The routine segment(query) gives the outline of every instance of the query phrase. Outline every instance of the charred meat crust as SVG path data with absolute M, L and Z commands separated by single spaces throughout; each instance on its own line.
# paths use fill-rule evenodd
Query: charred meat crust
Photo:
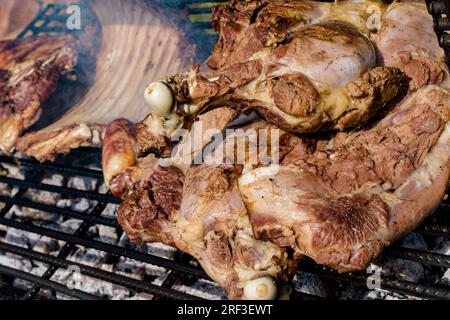
M 131 241 L 138 243 L 155 242 L 162 242 L 166 244 L 174 246 L 173 233 L 174 223 L 177 218 L 177 211 L 180 209 L 183 186 L 183 175 L 178 169 L 171 167 L 166 168 L 160 167 L 151 175 L 147 185 L 143 186 L 129 195 L 121 205 L 118 212 L 118 222 L 124 229 Z
M 295 116 L 305 117 L 309 116 L 318 109 L 320 96 L 316 89 L 304 75 L 300 74 L 287 74 L 274 78 L 269 82 L 272 87 L 272 93 L 275 105 L 285 113 Z
M 80 125 L 72 125 L 51 131 L 44 131 L 25 135 L 18 140 L 16 147 L 18 151 L 34 156 L 39 162 L 51 161 L 55 160 L 58 155 L 65 155 L 69 153 L 74 149 L 85 146 L 98 147 L 101 145 L 102 136 L 105 130 L 104 126 L 94 124 L 88 125 L 82 124 Z
M 341 130 L 360 127 L 397 95 L 405 77 L 398 68 L 376 67 L 376 52 L 373 43 L 354 26 L 343 21 L 320 21 L 316 24 L 306 25 L 303 9 L 313 7 L 310 3 L 293 7 L 300 12 L 286 12 L 291 7 L 284 2 L 279 2 L 272 8 L 270 3 L 256 1 L 246 5 L 233 2 L 228 6 L 216 10 L 215 19 L 221 30 L 221 37 L 214 53 L 210 61 L 215 70 L 208 73 L 199 72 L 199 68 L 193 68 L 185 74 L 173 77 L 168 82 L 175 92 L 179 104 L 195 105 L 199 114 L 211 108 L 228 106 L 242 112 L 252 109 L 260 113 L 267 121 L 293 133 L 309 133 L 328 130 Z M 143 135 L 142 146 L 149 140 Z M 224 14 L 223 21 L 218 15 Z
M 150 126 L 144 121 L 137 124 L 136 128 L 137 136 L 136 142 L 134 145 L 134 152 L 138 158 L 142 158 L 150 154 L 154 154 L 155 156 L 165 158 L 170 157 L 173 144 L 170 137 L 167 133 L 162 130 L 159 130 Z
M 442 83 L 445 78 L 445 72 L 442 67 L 442 65 L 431 59 L 426 57 L 414 57 L 408 52 L 403 52 L 399 54 L 402 66 L 402 69 L 405 73 L 410 79 L 410 83 L 409 87 L 411 91 L 415 91 L 427 85 Z

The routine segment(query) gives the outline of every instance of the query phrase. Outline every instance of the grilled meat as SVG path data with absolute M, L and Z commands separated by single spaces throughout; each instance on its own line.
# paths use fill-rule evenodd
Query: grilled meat
M 347 8 L 348 14 L 338 5 L 330 11 L 330 4 L 304 1 L 250 1 L 244 5 L 238 1 L 232 1 L 229 5 L 215 10 L 213 21 L 221 35 L 208 64 L 214 71 L 200 72 L 197 67 L 167 80 L 167 85 L 176 97 L 176 109 L 162 108 L 163 102 L 149 100 L 152 113 L 141 125 L 143 129 L 138 132 L 139 155 L 144 155 L 156 150 L 169 148 L 162 142 L 170 137 L 170 130 L 161 131 L 157 119 L 166 118 L 175 119 L 182 123 L 208 109 L 227 106 L 242 112 L 255 110 L 269 122 L 290 132 L 307 133 L 335 129 L 341 130 L 361 126 L 398 93 L 403 75 L 399 69 L 377 65 L 375 48 L 367 36 L 356 26 L 346 21 L 353 21 L 354 15 L 364 16 L 369 2 L 362 7 Z M 156 137 L 150 144 L 147 136 Z M 336 21 L 336 14 L 342 20 Z
M 371 36 L 378 50 L 378 59 L 380 64 L 387 66 L 400 68 L 409 78 L 409 88 L 413 91 L 430 84 L 437 84 L 450 90 L 450 80 L 447 66 L 445 62 L 445 55 L 444 50 L 437 45 L 436 36 L 431 18 L 423 3 L 393 3 L 388 9 L 382 19 L 382 27 L 380 31 Z
M 219 166 L 203 165 L 187 169 L 184 173 L 174 166 L 168 168 L 159 166 L 156 160 L 147 162 L 144 173 L 137 175 L 140 183 L 121 205 L 118 214 L 119 221 L 130 238 L 137 243 L 162 242 L 176 247 L 194 256 L 213 279 L 224 287 L 231 298 L 245 298 L 243 289 L 250 280 L 268 277 L 282 281 L 288 280 L 298 259 L 306 255 L 319 263 L 335 268 L 342 272 L 361 270 L 380 254 L 383 248 L 414 228 L 434 210 L 445 195 L 450 174 L 450 127 L 448 123 L 450 97 L 446 91 L 436 86 L 428 86 L 412 94 L 398 105 L 382 120 L 366 129 L 348 133 L 340 133 L 329 140 L 318 140 L 282 134 L 291 138 L 280 146 L 289 150 L 280 165 L 261 166 L 241 175 L 242 166 Z M 255 255 L 254 259 L 243 258 L 239 241 L 244 241 L 246 250 Z M 288 249 L 294 249 L 295 255 L 288 255 Z
M 175 246 L 197 258 L 211 277 L 225 288 L 231 298 L 253 298 L 255 282 L 271 289 L 271 280 L 287 280 L 295 268 L 296 262 L 304 256 L 344 272 L 364 269 L 387 245 L 414 228 L 436 208 L 445 194 L 450 176 L 450 93 L 448 89 L 448 69 L 443 62 L 444 54 L 431 30 L 432 22 L 423 3 L 393 3 L 384 14 L 380 31 L 371 37 L 376 45 L 379 69 L 369 69 L 398 73 L 387 87 L 389 97 L 385 111 L 358 129 L 326 135 L 295 135 L 282 130 L 279 141 L 268 148 L 279 147 L 281 163 L 268 165 L 259 159 L 256 165 L 244 167 L 238 164 L 220 165 L 204 164 L 200 166 L 180 169 L 176 162 L 163 167 L 154 156 L 140 157 L 147 152 L 140 142 L 140 134 L 150 135 L 149 124 L 158 123 L 159 135 L 163 137 L 164 121 L 173 121 L 178 118 L 149 116 L 141 125 L 141 130 L 123 129 L 118 137 L 128 137 L 122 147 L 109 154 L 104 165 L 117 164 L 108 176 L 113 183 L 119 178 L 127 182 L 117 189 L 125 199 L 119 210 L 119 222 L 137 243 L 159 241 Z M 277 18 L 284 6 L 298 8 L 289 13 L 321 12 L 308 10 L 314 4 L 298 1 L 271 1 L 257 13 L 261 15 L 274 7 L 264 19 Z M 213 56 L 209 63 L 219 71 L 229 61 L 236 61 L 234 48 L 229 52 L 224 49 L 239 45 L 238 37 L 227 42 L 223 35 L 216 49 L 223 52 Z M 235 92 L 250 92 L 252 80 L 243 84 L 244 79 L 227 74 L 218 90 L 225 88 L 224 100 L 233 101 Z M 228 25 L 236 30 L 242 28 L 251 40 L 250 27 L 245 25 L 246 18 L 257 21 L 257 15 L 243 15 Z M 352 75 L 344 73 L 316 73 L 326 81 L 348 81 Z M 300 93 L 287 85 L 286 100 L 302 103 L 306 89 Z M 230 10 L 231 17 L 244 8 L 255 8 L 261 2 L 250 2 L 248 7 L 232 2 L 231 6 L 216 10 Z M 330 22 L 320 22 L 309 26 L 298 24 L 299 31 L 327 28 Z M 254 60 L 245 60 L 241 70 L 246 75 L 258 69 Z M 406 74 L 407 88 L 398 95 L 402 73 Z M 139 172 L 127 162 L 131 154 L 132 163 L 141 163 Z M 346 24 L 332 22 L 338 34 L 340 26 L 350 29 Z M 308 37 L 299 37 L 301 46 L 310 41 Z M 367 40 L 354 33 L 364 48 Z M 232 88 L 233 79 L 242 84 Z M 361 50 L 367 55 L 373 54 L 373 50 Z M 272 126 L 263 124 L 258 130 Z M 195 91 L 186 90 L 190 97 Z M 311 68 L 299 74 L 312 72 Z M 149 138 L 146 145 L 153 145 Z
M 449 120 L 450 96 L 445 90 L 434 86 L 427 86 L 411 95 L 402 102 L 386 117 L 371 128 L 350 133 L 341 133 L 328 141 L 305 141 L 301 138 L 293 138 L 292 145 L 296 147 L 285 158 L 280 166 L 259 168 L 242 176 L 239 184 L 257 238 L 270 239 L 282 247 L 291 247 L 299 254 L 313 258 L 316 262 L 344 271 L 362 270 L 380 253 L 383 248 L 414 228 L 436 208 L 445 195 L 450 172 L 450 129 Z
M 137 126 L 129 121 L 124 119 L 118 119 L 110 124 L 106 130 L 103 146 L 103 154 L 102 165 L 106 183 L 110 186 L 112 193 L 118 197 L 125 198 L 132 193 L 146 184 L 146 180 L 160 163 L 153 154 L 146 157 L 138 157 L 135 151 L 137 136 Z M 193 159 L 198 152 L 202 152 L 202 148 L 211 141 L 202 133 L 212 130 L 220 131 L 224 129 L 227 124 L 236 118 L 236 112 L 225 108 L 221 108 L 208 112 L 199 117 L 199 121 L 203 126 L 201 134 L 202 138 L 199 144 L 194 142 L 195 130 L 191 130 L 188 135 L 183 136 L 180 132 L 181 141 L 177 146 L 173 153 L 169 164 L 174 164 L 185 173 L 189 168 L 192 163 Z
M 43 103 L 53 92 L 56 88 L 58 80 L 72 71 L 77 61 L 77 53 L 75 49 L 75 41 L 72 37 L 64 35 L 46 35 L 31 37 L 21 40 L 8 40 L 0 42 L 0 151 L 11 152 L 21 134 L 38 120 L 42 112 L 41 107 Z
M 82 147 L 101 147 L 102 143 L 102 137 L 105 130 L 105 126 L 98 124 L 90 124 L 88 125 L 83 123 L 71 125 L 55 130 L 44 130 L 22 136 L 17 142 L 16 146 L 17 150 L 22 152 L 26 150 L 26 154 L 31 155 L 38 160 L 42 162 L 49 159 L 55 159 L 58 155 L 70 153 L 73 150 Z
M 253 280 L 260 279 L 270 287 L 275 284 L 274 279 L 281 283 L 286 283 L 294 274 L 296 267 L 295 258 L 270 241 L 256 239 L 253 228 L 238 187 L 238 180 L 243 171 L 243 166 L 204 164 L 199 166 L 180 169 L 180 163 L 173 163 L 167 167 L 161 166 L 154 157 L 148 157 L 143 159 L 139 166 L 140 173 L 136 175 L 136 166 L 128 168 L 112 180 L 111 189 L 123 194 L 122 189 L 131 191 L 119 208 L 118 220 L 131 240 L 137 243 L 160 242 L 176 247 L 196 258 L 211 278 L 224 287 L 230 298 L 260 298 L 249 293 L 254 284 Z M 124 139 L 125 131 L 132 138 L 132 130 L 123 127 L 125 123 L 118 121 L 110 126 L 112 140 L 125 142 L 118 148 L 124 151 L 129 149 L 131 139 Z M 262 153 L 260 148 L 254 148 L 247 144 L 245 150 L 247 159 Z M 269 129 L 267 135 L 272 134 L 266 123 L 260 122 L 245 128 L 258 130 Z M 244 140 L 247 136 L 231 136 L 226 141 Z M 129 159 L 116 152 L 119 162 Z M 263 148 L 267 146 L 262 143 L 261 139 L 257 139 L 256 144 Z M 234 147 L 243 145 L 241 143 L 228 144 Z M 216 149 L 225 148 L 226 144 L 222 144 Z M 229 155 L 236 153 L 236 150 L 230 150 Z M 288 137 L 286 132 L 279 138 Z M 277 294 L 272 287 L 269 292 Z M 277 144 L 274 138 L 273 145 Z M 111 164 L 117 161 L 112 159 Z M 228 156 L 224 153 L 224 159 Z

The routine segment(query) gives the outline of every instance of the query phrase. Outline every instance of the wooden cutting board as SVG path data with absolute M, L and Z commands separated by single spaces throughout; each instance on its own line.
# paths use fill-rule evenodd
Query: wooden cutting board
M 37 1 L 31 0 L 0 0 L 0 39 L 12 39 L 16 37 L 19 32 L 29 24 L 39 11 L 40 5 Z
M 29 133 L 57 131 L 76 125 L 86 124 L 96 129 L 100 125 L 106 125 L 118 118 L 125 118 L 134 122 L 141 121 L 148 113 L 143 94 L 147 85 L 152 82 L 178 73 L 187 69 L 190 64 L 203 62 L 209 54 L 215 40 L 210 23 L 210 8 L 214 3 L 202 4 L 195 0 L 188 2 L 176 0 L 79 0 L 69 2 L 86 4 L 93 10 L 101 27 L 95 34 L 98 39 L 98 52 L 95 65 L 85 61 L 81 55 L 77 72 L 79 78 L 75 83 L 67 80 L 61 81 L 57 91 L 44 105 L 42 117 Z M 0 0 L 9 5 L 7 12 L 1 10 L 11 23 L 3 29 L 10 34 L 12 29 L 19 29 L 36 15 L 37 2 L 30 0 L 20 8 L 28 13 L 19 19 L 16 5 L 8 3 L 15 0 Z M 67 3 L 62 0 L 44 0 L 50 3 Z M 12 28 L 12 21 L 20 21 L 15 28 Z
M 79 101 L 58 121 L 49 127 L 48 131 L 68 125 L 83 123 L 93 123 L 106 124 L 120 117 L 125 117 L 134 122 L 139 121 L 148 113 L 143 97 L 145 87 L 151 82 L 182 71 L 195 61 L 196 46 L 189 41 L 186 31 L 182 29 L 183 18 L 169 8 L 157 8 L 144 1 L 102 0 L 89 1 L 100 22 L 102 30 L 101 39 L 101 48 L 97 58 L 96 74 L 95 81 Z
M 93 79 L 87 87 L 85 78 L 76 83 L 64 82 L 46 104 L 42 118 L 32 130 L 54 130 L 73 124 L 106 124 L 120 117 L 125 117 L 134 122 L 139 121 L 148 113 L 143 97 L 145 87 L 151 82 L 180 72 L 193 63 L 200 63 L 203 59 L 198 54 L 204 41 L 193 36 L 189 32 L 192 26 L 188 19 L 187 7 L 177 0 L 158 1 L 132 0 L 92 0 L 88 1 L 78 0 L 69 3 L 87 3 L 95 13 L 101 26 L 99 50 L 96 66 L 80 60 L 81 77 L 88 72 Z M 41 6 L 34 0 L 1 0 L 2 34 L 17 35 L 37 14 Z M 67 3 L 63 0 L 45 0 L 41 5 L 49 3 Z M 193 39 L 199 40 L 200 47 L 194 43 Z

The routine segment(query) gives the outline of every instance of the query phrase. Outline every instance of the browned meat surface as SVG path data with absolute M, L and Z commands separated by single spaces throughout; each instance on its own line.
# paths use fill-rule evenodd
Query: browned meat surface
M 32 134 L 28 134 L 20 138 L 17 142 L 16 148 L 20 151 L 27 150 L 27 153 L 33 154 L 33 157 L 42 162 L 49 160 L 53 160 L 59 155 L 64 155 L 69 153 L 73 150 L 82 147 L 101 147 L 103 134 L 105 126 L 94 124 L 89 125 L 83 124 L 78 125 L 73 125 L 51 131 L 44 130 Z
M 131 238 L 138 243 L 159 241 L 174 246 L 196 257 L 211 277 L 226 289 L 231 298 L 245 297 L 242 290 L 249 281 L 266 277 L 286 281 L 295 269 L 295 260 L 307 255 L 320 263 L 344 271 L 362 270 L 390 243 L 419 224 L 440 202 L 446 191 L 450 165 L 450 127 L 448 123 L 450 99 L 447 93 L 438 87 L 430 86 L 418 91 L 396 106 L 389 115 L 367 129 L 350 133 L 340 133 L 330 140 L 307 139 L 283 134 L 282 147 L 290 150 L 286 155 L 282 153 L 283 160 L 280 166 L 259 167 L 241 175 L 241 166 L 201 166 L 188 169 L 183 176 L 175 167 L 161 168 L 154 162 L 146 166 L 147 172 L 138 176 L 141 187 L 135 190 L 122 204 L 119 211 L 119 221 Z M 155 181 L 154 175 L 159 178 L 161 170 L 169 171 L 159 185 L 173 201 L 174 206 L 164 207 L 164 201 L 157 200 L 154 182 L 146 184 L 141 181 Z M 241 256 L 238 233 L 243 236 L 248 247 L 260 260 L 247 260 Z M 295 255 L 287 255 L 287 248 L 294 249 Z
M 110 187 L 113 194 L 119 197 L 124 198 L 145 185 L 146 177 L 150 176 L 155 169 L 160 164 L 153 154 L 143 158 L 137 156 L 136 149 L 136 143 L 138 131 L 137 126 L 124 119 L 118 119 L 110 124 L 106 130 L 103 146 L 103 157 L 102 164 L 105 181 Z M 194 130 L 191 130 L 190 134 L 182 140 L 173 154 L 171 159 L 172 163 L 185 172 L 188 170 L 196 153 L 200 151 L 210 141 L 205 137 L 197 144 L 193 143 Z M 204 132 L 212 129 L 221 131 L 230 122 L 236 117 L 236 113 L 229 109 L 223 108 L 211 111 L 199 117 L 199 122 L 202 123 Z
M 158 167 L 153 170 L 148 178 L 139 189 L 131 194 L 122 204 L 118 213 L 118 220 L 131 240 L 137 243 L 158 242 L 162 242 L 169 245 L 175 246 L 175 224 L 178 218 L 178 210 L 180 209 L 184 179 L 182 172 L 178 169 L 174 167 L 162 168 L 164 167 Z
M 259 168 L 242 176 L 239 185 L 257 237 L 271 240 L 283 247 L 292 247 L 299 254 L 308 256 L 320 263 L 343 271 L 362 270 L 389 244 L 418 225 L 441 201 L 446 191 L 450 167 L 450 126 L 448 122 L 450 103 L 450 96 L 439 87 L 429 86 L 418 91 L 406 99 L 385 118 L 370 129 L 349 133 L 341 133 L 329 141 L 305 141 L 301 138 L 293 138 L 293 151 L 285 157 L 281 166 Z
M 54 91 L 60 77 L 71 72 L 77 61 L 77 53 L 75 49 L 75 41 L 72 37 L 63 35 L 54 36 L 50 35 L 44 35 L 18 40 L 8 40 L 0 42 L 0 151 L 9 152 L 14 148 L 20 135 L 38 120 L 42 112 L 41 105 Z

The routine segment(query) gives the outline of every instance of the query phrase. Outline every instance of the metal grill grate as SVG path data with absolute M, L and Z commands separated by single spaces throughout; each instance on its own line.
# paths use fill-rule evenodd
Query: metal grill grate
M 94 237 L 90 231 L 92 227 L 108 227 L 115 230 L 119 239 L 124 234 L 112 215 L 107 215 L 108 207 L 117 205 L 120 201 L 105 191 L 100 165 L 100 155 L 98 150 L 84 149 L 50 164 L 41 164 L 33 160 L 0 156 L 0 164 L 9 169 L 0 175 L 0 190 L 6 187 L 15 191 L 7 195 L 0 195 L 0 240 L 7 231 L 13 229 L 32 235 L 44 236 L 61 244 L 53 253 L 43 253 L 33 247 L 8 242 L 4 240 L 0 241 L 0 256 L 13 256 L 44 266 L 39 274 L 28 272 L 0 263 L 0 297 L 26 299 L 51 299 L 65 297 L 80 299 L 98 299 L 104 296 L 70 288 L 66 282 L 53 279 L 58 271 L 76 268 L 85 276 L 136 292 L 149 294 L 152 299 L 200 299 L 213 284 L 193 292 L 180 289 L 180 283 L 187 288 L 198 281 L 208 281 L 208 277 L 189 256 L 179 252 L 170 257 L 149 252 L 145 246 L 136 246 L 126 241 L 116 244 Z M 450 299 L 450 283 L 444 284 L 441 280 L 445 272 L 450 269 L 450 256 L 430 250 L 431 245 L 426 249 L 411 249 L 406 247 L 404 242 L 400 241 L 387 250 L 377 263 L 382 265 L 387 260 L 412 262 L 422 267 L 426 276 L 418 281 L 405 278 L 397 273 L 382 275 L 380 284 L 382 290 L 425 299 Z M 351 290 L 367 291 L 367 273 L 339 274 L 327 268 L 315 265 L 312 261 L 306 260 L 301 263 L 295 282 L 296 290 L 292 297 L 296 299 L 335 299 L 346 298 L 342 291 L 350 285 Z M 107 260 L 115 261 L 124 258 L 162 269 L 163 280 L 158 282 L 153 279 L 137 279 L 131 274 L 119 273 L 104 267 L 75 261 L 71 258 L 78 248 L 93 249 L 104 254 Z M 450 241 L 450 202 L 446 200 L 432 217 L 414 232 L 430 245 L 439 241 Z M 36 210 L 60 217 L 61 221 L 74 220 L 80 223 L 70 232 L 39 223 L 38 219 L 14 215 L 14 207 Z M 59 30 L 49 26 L 49 22 L 57 20 L 62 21 L 63 6 L 46 6 L 21 35 Z M 78 210 L 44 202 L 29 197 L 29 190 L 39 194 L 44 192 L 63 200 L 86 199 L 94 204 L 88 210 Z M 325 287 L 326 294 L 305 293 L 304 279 L 313 277 Z M 68 183 L 75 178 L 89 179 L 94 187 L 90 190 L 81 190 Z M 196 15 L 207 10 L 197 1 L 190 1 L 189 9 Z M 49 184 L 45 179 L 54 174 L 63 177 L 61 185 Z M 15 285 L 18 279 L 26 284 L 19 288 Z M 18 170 L 22 173 L 22 178 L 10 173 Z
M 450 2 L 443 0 L 427 0 L 427 5 L 429 13 L 433 16 L 434 20 L 434 28 L 439 40 L 440 45 L 445 49 L 447 62 L 450 64 L 450 16 Z

